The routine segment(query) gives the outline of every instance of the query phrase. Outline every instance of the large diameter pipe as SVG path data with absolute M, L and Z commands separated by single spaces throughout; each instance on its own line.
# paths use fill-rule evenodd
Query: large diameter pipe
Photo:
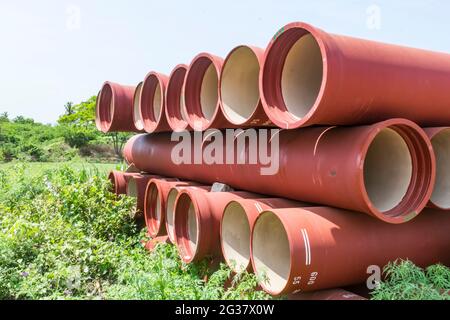
M 219 258 L 221 257 L 220 235 L 220 223 L 224 209 L 229 202 L 234 200 L 241 199 L 259 198 L 262 196 L 246 192 L 201 192 L 191 189 L 181 190 L 176 200 L 174 221 L 175 227 L 175 240 L 182 260 L 187 263 L 197 262 L 208 256 Z
M 241 128 L 250 127 L 273 126 L 272 122 L 268 119 L 261 102 L 259 90 L 259 76 L 264 54 L 264 50 L 257 47 L 241 45 L 233 49 L 225 59 L 220 75 L 219 88 L 219 94 L 220 106 L 224 116 L 232 124 Z
M 382 268 L 389 262 L 399 259 L 408 259 L 422 267 L 438 263 L 450 264 L 450 216 L 446 212 L 429 209 L 410 223 L 399 225 L 387 224 L 357 213 L 328 207 L 309 208 L 281 209 L 265 211 L 258 217 L 252 232 L 252 263 L 256 274 L 260 276 L 265 275 L 268 281 L 260 283 L 263 289 L 273 295 L 297 292 L 306 292 L 365 283 L 370 275 L 369 270 L 375 266 Z
M 169 191 L 167 195 L 166 206 L 165 217 L 165 221 L 167 233 L 169 238 L 172 243 L 176 244 L 175 229 L 175 216 L 176 202 L 179 194 L 182 190 L 187 189 L 192 189 L 198 192 L 207 192 L 211 191 L 211 188 L 208 188 L 196 186 L 184 186 L 178 185 L 172 187 Z
M 203 131 L 213 127 L 217 129 L 224 128 L 233 127 L 226 119 L 221 109 L 220 104 L 218 84 L 219 82 L 221 69 L 223 64 L 223 59 L 214 55 L 207 53 L 199 53 L 193 60 L 187 70 L 184 87 L 184 96 L 187 121 L 191 128 L 197 131 Z
M 183 90 L 184 82 L 187 71 L 187 65 L 181 64 L 175 67 L 171 73 L 169 79 L 166 90 L 166 115 L 167 121 L 169 125 L 174 132 L 179 132 L 191 129 L 187 121 L 187 117 L 185 105 L 184 100 L 184 95 Z
M 141 91 L 140 102 L 140 116 L 142 120 L 144 129 L 147 133 L 160 132 L 168 132 L 172 130 L 167 122 L 165 106 L 165 95 L 168 78 L 166 75 L 151 71 L 153 72 L 148 73 L 143 83 Z
M 271 175 L 262 175 L 261 168 L 267 168 L 267 164 L 244 165 L 236 164 L 219 164 L 203 165 L 175 163 L 171 157 L 177 142 L 171 141 L 168 135 L 138 136 L 131 139 L 125 147 L 124 154 L 127 161 L 143 171 L 177 177 L 207 183 L 222 182 L 235 188 L 290 199 L 342 208 L 366 213 L 389 223 L 404 223 L 418 215 L 430 199 L 435 178 L 435 160 L 430 140 L 422 129 L 409 120 L 394 119 L 367 126 L 353 127 L 319 127 L 281 131 L 278 139 L 273 139 L 267 150 L 274 150 L 273 143 L 279 143 L 279 157 L 272 157 L 272 164 L 278 160 L 279 169 Z M 250 151 L 248 143 L 243 154 L 248 155 Z M 192 140 L 192 152 L 197 147 Z
M 407 118 L 425 126 L 440 126 L 450 124 L 450 90 L 450 54 L 404 47 L 337 35 L 333 35 L 305 23 L 295 22 L 287 25 L 280 29 L 270 42 L 266 51 L 260 79 L 260 87 L 263 105 L 270 119 L 279 127 L 289 129 L 314 125 L 345 125 L 366 124 L 397 117 Z
M 167 235 L 166 226 L 166 217 L 168 194 L 172 188 L 181 187 L 190 187 L 195 186 L 199 188 L 203 188 L 208 191 L 210 187 L 202 186 L 197 183 L 163 179 L 152 179 L 148 183 L 144 199 L 145 206 L 144 207 L 144 215 L 149 235 L 152 237 Z
M 127 196 L 136 198 L 136 206 L 129 215 L 133 218 L 138 219 L 142 218 L 144 214 L 145 202 L 144 202 L 147 185 L 151 179 L 157 178 L 161 178 L 160 176 L 144 174 L 139 174 L 130 177 L 127 183 L 127 187 L 126 192 Z
M 296 294 L 292 294 L 288 296 L 288 300 L 295 300 L 316 301 L 323 301 L 327 300 L 334 301 L 350 301 L 367 300 L 367 299 L 352 292 L 347 291 L 346 289 L 337 289 L 321 290 L 319 291 L 303 293 Z
M 133 119 L 133 99 L 135 91 L 135 86 L 127 86 L 107 81 L 104 83 L 100 92 L 97 98 L 96 109 L 96 125 L 99 130 L 105 133 L 112 132 L 139 132 L 140 130 L 135 127 Z
M 445 210 L 450 210 L 450 127 L 436 127 L 434 128 L 426 128 L 424 129 L 431 141 L 436 159 L 436 180 L 430 202 L 428 207 Z
M 117 195 L 125 195 L 127 192 L 127 183 L 130 178 L 134 176 L 139 175 L 139 173 L 130 173 L 113 170 L 109 173 L 108 178 L 111 184 L 111 191 Z
M 264 199 L 240 199 L 229 202 L 224 209 L 220 224 L 220 240 L 223 257 L 228 266 L 236 273 L 244 271 L 252 272 L 251 259 L 251 248 L 250 243 L 252 230 L 255 222 L 260 213 L 271 209 L 304 207 L 313 205 L 280 198 L 266 198 Z

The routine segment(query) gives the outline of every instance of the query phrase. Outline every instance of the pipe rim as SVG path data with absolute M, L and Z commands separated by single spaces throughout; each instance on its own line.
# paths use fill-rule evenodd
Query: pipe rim
M 144 210 L 144 217 L 147 228 L 150 236 L 155 237 L 159 234 L 161 227 L 164 222 L 164 213 L 163 215 L 164 207 L 164 201 L 160 184 L 156 181 L 152 179 L 148 184 L 146 188 L 144 199 L 145 203 Z M 158 210 L 160 211 L 160 220 L 158 220 L 158 215 L 154 213 Z
M 253 46 L 245 45 L 239 45 L 231 50 L 225 59 L 220 73 L 219 80 L 219 95 L 220 107 L 222 112 L 224 116 L 231 124 L 236 125 L 242 125 L 249 121 L 256 113 L 258 108 L 261 104 L 261 96 L 259 86 L 259 80 L 261 68 L 263 61 L 263 57 L 264 51 L 261 49 Z M 253 55 L 257 62 L 259 67 L 259 70 L 257 78 L 257 82 L 258 98 L 252 109 L 252 112 L 244 119 L 240 121 L 237 121 L 230 116 L 225 105 L 223 98 L 223 92 L 224 74 L 228 65 L 230 61 L 238 51 L 245 49 Z
M 165 101 L 166 109 L 166 117 L 169 125 L 174 132 L 180 132 L 188 129 L 189 125 L 187 121 L 185 116 L 187 113 L 185 106 L 185 103 L 181 103 L 181 99 L 184 99 L 184 84 L 188 68 L 188 66 L 184 64 L 178 64 L 172 71 L 169 77 L 169 80 L 166 89 Z
M 392 119 L 372 125 L 372 129 L 363 146 L 360 161 L 360 167 L 358 179 L 363 198 L 369 209 L 372 215 L 385 222 L 393 224 L 398 224 L 405 223 L 415 218 L 426 206 L 431 196 L 436 175 L 436 167 L 434 154 L 430 140 L 422 128 L 413 122 L 405 119 Z M 412 177 L 406 193 L 400 203 L 390 210 L 383 212 L 377 209 L 370 198 L 365 185 L 364 169 L 364 165 L 370 146 L 375 138 L 383 129 L 391 129 L 401 136 L 407 145 L 411 156 L 412 164 Z
M 444 143 L 449 144 L 450 132 L 450 127 L 440 127 L 436 128 L 427 129 L 426 133 L 427 132 L 431 141 L 436 159 L 436 179 L 433 190 L 430 200 L 430 207 L 446 211 L 450 210 L 450 202 L 448 199 L 446 202 L 444 194 L 446 194 L 445 190 L 440 192 L 441 185 L 444 189 L 447 187 L 445 182 L 448 181 L 449 172 L 442 172 L 445 171 L 450 171 L 447 169 L 448 163 L 445 158 L 449 156 L 448 153 L 449 147 L 445 148 L 442 156 L 439 146 L 438 148 L 437 142 L 442 142 L 441 138 L 445 140 Z
M 144 125 L 140 109 L 140 103 L 141 93 L 143 85 L 143 82 L 141 82 L 137 85 L 133 98 L 133 118 L 134 124 L 137 130 L 139 131 L 143 131 L 144 129 Z
M 317 110 L 324 95 L 328 80 L 328 64 L 329 58 L 328 49 L 323 39 L 325 35 L 323 31 L 309 24 L 301 22 L 293 22 L 282 27 L 272 38 L 265 52 L 260 74 L 259 85 L 262 105 L 267 115 L 272 122 L 279 127 L 285 129 L 293 129 L 309 125 Z M 314 103 L 309 108 L 308 112 L 301 118 L 295 116 L 287 107 L 283 97 L 281 85 L 281 80 L 284 67 L 287 56 L 292 48 L 300 38 L 309 34 L 312 36 L 319 48 L 323 63 L 322 66 L 322 77 L 321 84 Z
M 188 125 L 196 131 L 204 131 L 208 129 L 216 118 L 220 109 L 219 89 L 217 85 L 217 100 L 214 111 L 210 119 L 207 119 L 203 112 L 201 102 L 201 94 L 204 77 L 210 66 L 213 66 L 217 77 L 217 82 L 219 82 L 222 63 L 220 58 L 208 53 L 204 52 L 194 57 L 187 70 L 183 91 L 184 93 L 185 106 Z
M 117 171 L 113 170 L 109 172 L 108 179 L 110 181 L 111 185 L 110 191 L 114 193 L 116 193 L 118 192 L 118 188 L 117 181 L 118 180 L 117 173 L 118 175 Z
M 175 230 L 175 217 L 176 201 L 178 197 L 179 193 L 179 191 L 176 187 L 172 187 L 169 191 L 167 198 L 166 209 L 165 215 L 166 215 L 165 223 L 168 237 L 172 243 L 176 243 Z M 172 202 L 172 198 L 173 200 L 173 205 Z M 170 213 L 170 209 L 172 209 L 171 211 Z
M 157 128 L 161 122 L 165 112 L 165 85 L 163 75 L 157 72 L 151 71 L 145 78 L 141 89 L 139 102 L 140 116 L 143 121 L 144 130 L 148 133 L 153 133 Z M 155 93 L 159 86 L 160 93 L 160 107 L 159 105 L 160 111 L 158 117 L 155 116 L 154 103 Z
M 288 225 L 285 223 L 283 217 L 272 210 L 267 210 L 262 212 L 257 218 L 251 233 L 250 243 L 251 249 L 251 264 L 254 271 L 255 275 L 259 276 L 263 279 L 264 274 L 262 274 L 255 260 L 255 250 L 254 246 L 255 238 L 255 232 L 265 215 L 271 215 L 278 220 L 283 228 L 288 242 L 289 258 L 289 266 L 287 275 L 286 280 L 281 288 L 275 290 L 267 285 L 266 281 L 259 281 L 259 285 L 261 286 L 263 290 L 273 296 L 278 296 L 284 292 L 289 286 L 290 279 L 293 272 L 293 266 L 292 257 L 296 257 L 294 249 L 292 245 L 293 241 L 291 233 L 289 231 Z
M 113 121 L 115 112 L 115 100 L 116 92 L 114 84 L 110 81 L 106 81 L 103 85 L 100 91 L 97 99 L 96 118 L 96 125 L 98 129 L 104 133 L 109 132 L 112 126 Z M 102 102 L 105 100 L 106 98 L 106 102 Z M 105 107 L 105 103 L 108 104 Z
M 180 190 L 176 200 L 174 218 L 174 232 L 175 240 L 181 259 L 188 264 L 196 261 L 200 248 L 200 235 L 202 231 L 199 214 L 199 206 L 196 197 L 192 196 L 189 190 Z M 189 212 L 192 205 L 195 214 L 196 230 L 196 243 L 194 251 L 190 243 L 189 228 Z
M 233 200 L 225 207 L 224 212 L 221 218 L 220 225 L 220 244 L 222 253 L 226 263 L 235 273 L 239 273 L 246 270 L 248 271 L 251 269 L 252 265 L 251 259 L 252 255 L 251 243 L 252 231 L 246 210 L 245 208 L 239 201 Z M 249 232 L 248 246 L 249 252 L 249 256 L 245 265 L 241 268 L 237 268 L 237 265 L 232 263 L 232 261 L 228 258 L 227 251 L 224 245 L 224 235 L 223 230 L 224 220 L 226 219 L 226 215 L 228 208 L 233 205 L 236 205 L 240 207 L 240 209 L 244 212 L 244 216 L 246 220 L 248 226 Z

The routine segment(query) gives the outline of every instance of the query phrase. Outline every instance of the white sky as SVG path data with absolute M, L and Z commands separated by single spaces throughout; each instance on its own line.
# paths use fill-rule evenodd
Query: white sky
M 188 63 L 198 52 L 205 51 L 225 57 L 229 50 L 240 44 L 250 44 L 265 47 L 276 31 L 285 24 L 295 21 L 309 22 L 332 33 L 338 33 L 441 51 L 450 52 L 450 0 L 383 0 L 373 1 L 343 0 L 339 1 L 327 0 L 260 0 L 220 1 L 210 0 L 160 1 L 75 0 L 71 1 L 45 0 L 36 1 L 14 0 L 0 0 L 0 112 L 8 112 L 11 117 L 22 115 L 47 123 L 53 123 L 64 110 L 63 106 L 68 101 L 79 102 L 97 93 L 102 83 L 107 80 L 130 84 L 135 84 L 142 80 L 147 72 L 153 70 L 168 74 L 177 63 Z

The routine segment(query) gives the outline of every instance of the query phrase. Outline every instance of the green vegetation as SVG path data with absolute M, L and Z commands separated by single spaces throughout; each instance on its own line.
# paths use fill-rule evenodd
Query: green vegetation
M 96 129 L 95 122 L 95 112 L 96 96 L 77 105 L 68 102 L 65 107 L 65 113 L 59 119 L 57 125 L 46 125 L 34 122 L 35 121 L 20 116 L 10 120 L 7 113 L 0 114 L 0 162 L 9 162 L 14 160 L 40 162 L 58 162 L 84 159 L 97 162 L 113 162 L 121 158 L 121 148 L 130 135 L 121 133 L 103 134 Z
M 24 168 L 24 175 L 38 176 L 48 171 L 61 169 L 65 167 L 69 167 L 77 171 L 84 170 L 92 172 L 98 172 L 103 175 L 114 169 L 124 170 L 126 168 L 125 164 L 118 164 L 98 163 L 94 163 L 83 161 L 73 161 L 69 162 L 27 162 Z M 15 161 L 14 162 L 0 163 L 0 170 L 5 170 L 3 171 L 11 170 L 20 163 Z
M 224 290 L 224 285 L 230 274 L 230 270 L 224 266 L 214 273 L 208 272 L 208 261 L 193 265 L 183 265 L 172 245 L 161 245 L 150 255 L 140 241 L 145 238 L 143 230 L 138 230 L 128 214 L 133 205 L 133 199 L 125 197 L 118 198 L 108 191 L 109 186 L 105 175 L 95 168 L 75 170 L 64 166 L 30 175 L 30 168 L 22 164 L 0 168 L 0 299 L 268 299 L 267 295 L 255 289 L 257 280 L 254 275 L 244 274 L 235 277 L 231 286 Z
M 398 261 L 389 264 L 385 267 L 384 274 L 386 279 L 372 294 L 373 299 L 378 300 L 450 300 L 450 269 L 442 265 L 437 265 L 431 266 L 424 270 L 416 266 L 411 261 Z

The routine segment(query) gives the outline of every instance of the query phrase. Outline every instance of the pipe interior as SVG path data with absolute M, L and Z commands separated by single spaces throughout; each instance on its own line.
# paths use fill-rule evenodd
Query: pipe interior
M 133 197 L 137 197 L 138 192 L 137 191 L 137 184 L 134 178 L 130 178 L 127 185 L 127 196 Z
M 280 219 L 273 212 L 264 212 L 258 219 L 254 227 L 253 236 L 253 258 L 256 275 L 264 276 L 268 281 L 262 285 L 271 292 L 281 292 L 287 284 L 289 277 L 291 261 L 289 241 L 286 231 Z
M 154 230 L 159 227 L 159 223 L 161 220 L 161 207 L 160 194 L 158 189 L 155 183 L 153 182 L 152 182 L 149 188 L 149 195 L 147 198 L 147 208 L 149 209 L 149 213 L 147 218 L 150 220 L 151 228 L 153 228 L 152 232 L 155 232 L 159 230 Z
M 173 242 L 175 238 L 174 231 L 174 222 L 175 206 L 175 202 L 179 192 L 178 191 L 177 189 L 171 189 L 168 195 L 166 207 L 166 212 L 167 230 L 169 237 L 172 241 Z
M 412 162 L 412 158 L 407 144 L 403 138 L 395 131 L 389 128 L 385 128 L 378 133 L 371 143 L 367 152 L 364 162 L 364 182 L 367 193 L 373 205 L 381 212 L 386 212 L 394 208 L 399 205 L 405 196 L 411 183 L 413 171 Z
M 160 117 L 162 109 L 162 91 L 160 83 L 159 84 L 159 80 L 158 83 L 155 89 L 153 97 L 153 112 L 155 120 L 156 122 Z
M 240 47 L 233 52 L 228 59 L 223 70 L 221 85 L 221 92 L 223 108 L 225 113 L 234 123 L 238 124 L 243 123 L 250 118 L 258 104 L 260 98 L 259 91 L 259 77 L 260 67 L 258 59 L 252 50 L 247 47 Z
M 183 120 L 187 122 L 188 118 L 189 120 L 188 115 L 185 102 L 185 95 L 183 91 L 182 92 L 179 99 L 180 107 L 180 112 Z
M 117 192 L 117 187 L 116 176 L 114 172 L 110 172 L 108 176 L 108 178 L 110 182 L 110 188 L 111 192 Z
M 250 240 L 251 232 L 250 227 L 246 213 L 243 207 L 238 202 L 231 202 L 225 209 L 221 227 L 221 232 L 222 238 L 221 238 L 224 257 L 228 265 L 237 273 L 244 271 L 248 266 L 250 262 Z
M 210 64 L 203 76 L 200 94 L 200 99 L 201 109 L 204 117 L 209 121 L 211 121 L 213 117 L 217 107 L 218 101 L 218 75 L 215 68 L 214 64 L 210 62 Z
M 166 111 L 169 119 L 177 125 L 184 126 L 187 120 L 186 111 L 185 113 L 183 86 L 186 73 L 186 68 L 178 68 L 171 77 L 169 83 L 167 87 L 166 100 Z
M 197 246 L 198 228 L 195 209 L 193 204 L 190 200 L 187 219 L 188 237 L 190 238 L 188 239 L 190 247 L 190 249 L 192 253 L 196 252 Z
M 162 213 L 161 200 L 159 192 L 157 192 L 156 197 L 155 217 L 157 222 L 161 222 Z
M 142 116 L 140 110 L 140 102 L 142 87 L 142 83 L 137 86 L 134 98 L 133 112 L 133 116 L 135 125 L 138 130 L 143 130 L 144 126 Z
M 98 105 L 99 109 L 98 112 L 100 124 L 102 130 L 107 130 L 110 122 L 111 122 L 114 110 L 113 101 L 113 96 L 111 86 L 107 83 L 102 89 L 98 97 L 99 101 Z
M 436 158 L 436 180 L 431 200 L 434 204 L 444 209 L 450 209 L 450 138 L 450 129 L 445 129 L 434 136 L 431 140 Z
M 319 94 L 323 78 L 323 60 L 319 45 L 315 39 L 311 34 L 307 33 L 298 39 L 290 49 L 286 57 L 282 71 L 281 80 L 281 88 L 282 94 L 287 111 L 292 114 L 295 118 L 300 119 L 304 117 L 310 110 L 313 106 Z

